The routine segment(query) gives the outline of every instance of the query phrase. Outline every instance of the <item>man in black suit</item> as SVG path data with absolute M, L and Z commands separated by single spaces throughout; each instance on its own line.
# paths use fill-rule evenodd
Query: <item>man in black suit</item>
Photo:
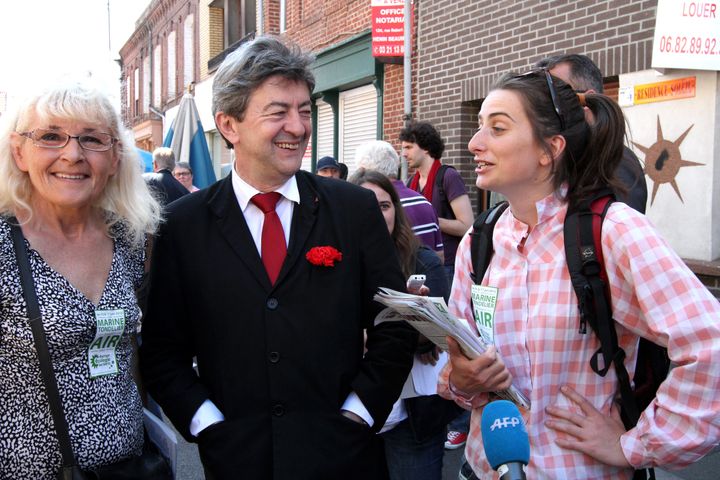
M 173 176 L 172 172 L 175 166 L 175 157 L 172 149 L 165 147 L 158 147 L 153 152 L 153 173 L 144 173 L 143 177 L 146 182 L 159 202 L 163 206 L 189 193 L 189 191 Z
M 181 434 L 189 441 L 196 441 L 208 479 L 383 479 L 387 474 L 378 431 L 384 423 L 410 369 L 416 341 L 415 332 L 402 322 L 373 323 L 380 306 L 371 299 L 379 286 L 404 290 L 404 279 L 376 199 L 370 191 L 300 171 L 301 161 L 311 134 L 312 57 L 274 37 L 260 37 L 230 54 L 216 72 L 213 88 L 213 110 L 218 129 L 235 152 L 236 160 L 231 174 L 210 187 L 172 204 L 154 246 L 148 309 L 142 331 L 141 368 L 145 385 Z M 276 209 L 255 206 L 259 194 L 278 197 Z M 274 227 L 280 230 L 280 246 L 267 247 L 279 237 L 269 235 Z M 197 356 L 197 374 L 192 367 L 192 357 Z

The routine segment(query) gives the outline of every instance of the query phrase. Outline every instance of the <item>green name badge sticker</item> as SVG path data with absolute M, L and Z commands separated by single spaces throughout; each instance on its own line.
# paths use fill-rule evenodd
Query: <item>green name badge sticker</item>
M 118 367 L 116 353 L 116 349 L 120 342 L 125 326 L 125 316 L 123 308 L 114 310 L 96 310 L 95 315 L 97 328 L 95 337 L 88 348 L 88 364 L 91 378 L 96 378 L 102 376 L 116 374 L 118 373 Z
M 477 328 L 482 338 L 489 344 L 494 344 L 494 315 L 497 301 L 498 291 L 496 287 L 476 285 L 472 285 L 471 294 L 474 315 Z

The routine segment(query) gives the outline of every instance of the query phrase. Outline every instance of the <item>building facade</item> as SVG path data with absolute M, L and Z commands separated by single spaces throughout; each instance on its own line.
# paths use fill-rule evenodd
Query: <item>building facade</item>
M 716 295 L 720 297 L 719 266 L 720 240 L 720 80 L 717 71 L 667 69 L 652 69 L 653 45 L 658 7 L 658 0 L 634 1 L 630 2 L 578 0 L 564 2 L 543 0 L 511 1 L 447 0 L 418 0 L 416 4 L 417 32 L 417 67 L 413 73 L 416 118 L 429 121 L 438 127 L 447 144 L 444 161 L 453 164 L 462 174 L 470 191 L 474 191 L 474 166 L 467 145 L 477 126 L 477 113 L 494 80 L 507 71 L 524 72 L 543 57 L 564 53 L 581 53 L 591 57 L 605 75 L 606 93 L 617 98 L 625 113 L 629 128 L 628 144 L 644 164 L 649 195 L 647 214 L 677 251 Z M 674 86 L 693 84 L 692 94 L 645 103 L 633 93 L 668 83 Z M 480 209 L 486 202 L 483 194 L 476 192 L 476 204 Z M 689 13 L 678 10 L 677 15 Z
M 448 145 L 443 159 L 461 172 L 476 211 L 487 205 L 486 194 L 474 188 L 474 166 L 467 145 L 475 129 L 479 108 L 493 81 L 505 71 L 525 72 L 538 60 L 558 53 L 582 53 L 591 57 L 605 74 L 606 93 L 618 98 L 629 122 L 629 145 L 645 164 L 649 193 L 648 216 L 715 293 L 720 296 L 718 257 L 720 253 L 720 84 L 717 71 L 652 69 L 652 56 L 658 0 L 636 0 L 631 2 L 579 0 L 567 1 L 415 0 L 412 42 L 412 119 L 433 122 Z M 192 84 L 218 175 L 226 174 L 233 158 L 215 131 L 210 109 L 212 76 L 225 55 L 259 32 L 285 35 L 315 53 L 317 86 L 313 94 L 313 137 L 302 166 L 311 171 L 317 158 L 330 154 L 353 169 L 354 148 L 365 140 L 384 139 L 398 146 L 397 136 L 403 125 L 403 66 L 379 62 L 371 52 L 371 0 L 153 0 L 137 24 L 137 29 L 122 50 L 125 117 L 133 127 L 140 146 L 156 146 L 173 118 L 173 111 L 184 91 Z M 693 96 L 656 103 L 627 102 L 625 92 L 643 85 L 666 81 L 684 82 L 693 79 Z M 657 159 L 647 153 L 664 140 L 676 144 L 676 169 L 659 171 Z
M 123 118 L 133 128 L 137 145 L 141 148 L 151 151 L 162 144 L 164 112 L 179 103 L 183 93 L 195 83 L 199 74 L 197 55 L 199 48 L 198 1 L 152 0 L 136 23 L 136 29 L 120 51 L 121 65 L 121 100 Z
M 315 71 L 317 83 L 313 96 L 313 121 L 314 133 L 303 162 L 303 168 L 312 171 L 317 159 L 330 154 L 354 170 L 354 149 L 364 141 L 380 138 L 395 141 L 402 126 L 403 86 L 401 65 L 382 63 L 373 58 L 371 50 L 371 12 L 369 0 L 326 1 L 277 0 L 153 0 L 136 24 L 136 30 L 121 51 L 123 91 L 123 117 L 133 128 L 138 146 L 149 151 L 160 145 L 163 137 L 172 122 L 179 100 L 190 89 L 194 94 L 218 176 L 226 174 L 233 159 L 215 130 L 211 110 L 211 88 L 214 72 L 226 55 L 259 33 L 282 34 L 317 55 Z

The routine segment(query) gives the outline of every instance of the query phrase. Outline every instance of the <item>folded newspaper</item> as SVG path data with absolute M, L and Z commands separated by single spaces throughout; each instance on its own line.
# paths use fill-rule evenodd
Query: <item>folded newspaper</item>
M 456 340 L 467 357 L 473 359 L 482 354 L 492 343 L 474 333 L 464 319 L 459 319 L 450 313 L 445 300 L 441 297 L 429 297 L 409 294 L 382 287 L 373 299 L 388 307 L 379 313 L 375 322 L 403 320 L 410 324 L 429 340 L 444 350 L 449 350 L 445 337 L 450 336 Z M 529 399 L 519 390 L 514 385 L 507 390 L 495 393 L 502 398 L 511 401 L 524 408 L 529 409 L 530 405 Z

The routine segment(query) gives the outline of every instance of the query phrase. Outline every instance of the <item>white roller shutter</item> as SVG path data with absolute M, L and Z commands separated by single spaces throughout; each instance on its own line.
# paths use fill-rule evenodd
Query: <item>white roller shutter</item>
M 332 156 L 334 151 L 334 122 L 333 113 L 331 105 L 321 100 L 316 101 L 318 118 L 317 125 L 317 159 L 322 158 L 324 156 Z
M 374 85 L 368 85 L 340 93 L 339 104 L 340 115 L 339 134 L 340 138 L 339 147 L 339 160 L 348 166 L 349 176 L 353 173 L 356 168 L 354 158 L 356 147 L 365 142 L 376 139 L 377 131 L 377 94 Z
M 317 126 L 316 131 L 317 145 L 316 143 L 317 151 L 316 159 L 318 160 L 324 156 L 334 156 L 334 117 L 331 105 L 320 99 L 316 100 L 317 112 Z M 303 164 L 304 169 L 311 171 L 309 158 L 306 167 Z

